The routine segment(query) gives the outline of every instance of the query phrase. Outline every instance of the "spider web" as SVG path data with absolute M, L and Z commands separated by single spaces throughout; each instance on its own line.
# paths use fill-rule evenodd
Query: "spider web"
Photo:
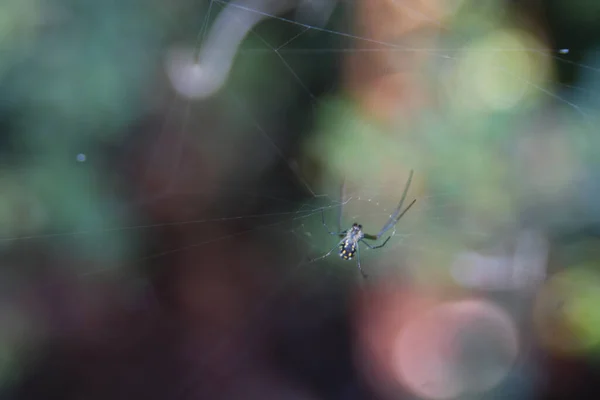
M 325 107 L 321 99 L 310 91 L 299 72 L 294 69 L 289 59 L 295 57 L 306 57 L 334 52 L 389 51 L 413 53 L 420 52 L 451 64 L 459 62 L 462 56 L 461 47 L 432 49 L 422 48 L 413 48 L 388 42 L 379 41 L 345 32 L 338 31 L 277 15 L 277 11 L 270 11 L 269 6 L 260 2 L 237 3 L 214 0 L 209 3 L 205 23 L 198 36 L 199 41 L 206 37 L 208 18 L 213 13 L 233 12 L 233 19 L 239 22 L 242 15 L 249 15 L 259 21 L 276 21 L 295 29 L 283 43 L 272 43 L 254 28 L 248 29 L 248 36 L 263 44 L 263 48 L 238 49 L 236 57 L 252 56 L 261 53 L 275 54 L 283 68 L 312 102 L 314 108 Z M 336 220 L 335 216 L 340 203 L 334 200 L 335 196 L 318 193 L 306 180 L 294 160 L 285 155 L 270 135 L 268 129 L 263 127 L 250 115 L 251 122 L 277 157 L 284 161 L 296 178 L 315 199 L 327 199 L 329 205 L 319 207 L 311 206 L 311 201 L 289 216 L 296 226 L 290 232 L 311 249 L 310 254 L 328 252 L 328 247 L 315 246 L 315 242 L 321 243 L 318 230 L 322 228 L 319 218 L 322 211 L 326 211 L 330 225 Z M 498 67 L 504 73 L 556 103 L 562 108 L 573 112 L 576 119 L 589 129 L 593 125 L 593 119 L 590 113 L 595 103 L 584 99 L 592 93 L 587 89 L 579 86 L 557 83 L 559 89 L 555 91 L 546 88 L 537 83 Z M 382 252 L 390 253 L 405 250 L 433 253 L 448 253 L 453 250 L 428 245 L 427 238 L 445 230 L 444 234 L 449 235 L 450 226 L 410 226 L 410 214 L 399 225 L 409 227 L 394 229 L 390 242 Z M 370 229 L 374 231 L 386 221 L 394 207 L 394 199 L 381 197 L 387 192 L 386 187 L 364 188 L 350 195 L 351 202 L 365 203 L 369 207 L 357 206 L 362 211 L 371 207 L 367 214 L 355 212 L 343 220 L 359 221 L 375 216 L 377 221 Z M 333 48 L 298 48 L 293 45 L 310 32 L 315 32 L 382 46 L 381 49 Z M 433 212 L 438 215 L 434 218 L 439 221 L 445 218 L 452 220 L 452 208 L 461 208 L 455 202 L 460 202 L 460 192 L 454 191 L 421 197 L 413 211 Z M 576 62 L 568 59 L 569 49 L 528 48 L 517 50 L 536 54 L 555 60 L 560 63 L 571 64 L 589 72 L 599 72 L 595 66 Z M 461 233 L 490 240 L 493 234 L 475 229 L 460 227 Z M 403 3 L 402 7 L 411 15 L 415 15 L 443 28 L 441 23 Z M 249 113 L 248 108 L 237 98 L 234 103 L 238 106 L 241 113 Z M 516 50 L 491 48 L 480 51 L 500 52 Z M 279 6 L 286 11 L 295 7 L 291 2 Z M 371 253 L 367 250 L 362 253 L 363 258 L 368 259 Z M 420 245 L 409 239 L 420 237 Z M 194 97 L 195 93 L 185 93 L 190 97 Z M 496 205 L 489 203 L 490 210 Z M 197 45 L 192 54 L 201 46 Z M 469 40 L 465 39 L 460 46 Z
M 273 44 L 252 25 L 242 38 L 249 37 L 263 44 L 262 48 L 229 48 L 234 57 L 229 60 L 232 64 L 239 58 L 265 53 L 276 55 L 282 67 L 311 101 L 314 109 L 327 106 L 321 99 L 310 91 L 301 74 L 292 67 L 289 57 L 312 57 L 334 53 L 393 51 L 410 53 L 419 52 L 449 63 L 457 63 L 462 57 L 460 47 L 432 49 L 411 47 L 379 41 L 345 32 L 325 28 L 326 20 L 317 25 L 304 22 L 320 15 L 308 12 L 307 2 L 282 2 L 275 11 L 269 9 L 270 5 L 259 1 L 234 3 L 217 0 L 209 0 L 196 33 L 195 44 L 182 53 L 167 59 L 166 63 L 181 62 L 178 72 L 185 75 L 184 67 L 194 68 L 193 64 L 185 65 L 186 56 L 200 54 L 211 31 L 221 27 L 210 24 L 222 13 L 234 10 L 234 20 L 244 16 L 258 22 L 276 21 L 289 29 L 289 38 L 281 43 Z M 162 257 L 166 255 L 210 245 L 215 242 L 265 229 L 288 233 L 309 248 L 298 262 L 299 266 L 312 263 L 311 259 L 329 250 L 329 244 L 334 245 L 336 240 L 320 240 L 324 230 L 321 224 L 321 212 L 325 212 L 330 226 L 335 226 L 336 213 L 341 204 L 335 195 L 320 193 L 310 184 L 298 167 L 296 161 L 282 151 L 267 127 L 262 126 L 238 94 L 226 89 L 232 97 L 232 113 L 237 112 L 246 116 L 246 122 L 263 140 L 262 149 L 273 158 L 279 158 L 313 198 L 310 202 L 289 207 L 289 210 L 275 213 L 251 214 L 204 219 L 195 219 L 158 224 L 136 224 L 96 229 L 2 238 L 4 243 L 37 239 L 46 239 L 95 234 L 116 234 L 122 232 L 140 232 L 170 225 L 195 225 L 243 220 L 268 221 L 257 226 L 235 233 L 214 237 L 174 249 L 142 256 L 138 261 Z M 392 238 L 385 248 L 378 250 L 382 254 L 396 254 L 403 251 L 431 253 L 436 252 L 446 253 L 452 251 L 427 245 L 427 238 L 450 227 L 416 225 L 411 214 L 433 213 L 436 220 L 451 219 L 452 209 L 459 207 L 460 193 L 456 190 L 420 196 L 409 193 L 409 199 L 417 196 L 417 203 L 392 232 Z M 376 232 L 385 222 L 396 205 L 396 199 L 383 197 L 388 191 L 386 186 L 374 186 L 349 194 L 345 209 L 359 204 L 342 219 L 347 225 L 354 221 L 370 220 L 366 230 Z M 559 90 L 553 91 L 515 74 L 514 79 L 547 97 L 575 115 L 575 119 L 587 127 L 593 126 L 594 120 L 592 113 L 596 92 L 586 87 L 557 83 Z M 177 169 L 181 161 L 187 127 L 194 101 L 191 97 L 198 97 L 198 93 L 184 93 L 179 89 L 181 98 L 172 100 L 166 123 L 180 125 L 179 155 L 175 157 L 173 168 Z M 294 46 L 302 37 L 316 32 L 321 34 L 380 45 L 381 49 L 333 48 L 299 48 Z M 540 49 L 532 48 L 525 51 L 543 55 L 561 63 L 571 64 L 586 72 L 587 81 L 592 81 L 600 70 L 595 65 L 576 62 L 569 59 L 570 49 Z M 398 3 L 406 12 L 443 27 L 441 23 L 416 10 L 405 3 Z M 306 15 L 298 20 L 277 15 L 303 6 Z M 460 232 L 487 238 L 490 234 L 460 226 Z M 337 3 L 332 1 L 325 4 L 321 17 L 330 15 Z M 371 252 L 365 248 L 361 254 L 365 267 L 370 262 Z M 185 82 L 172 81 L 175 87 L 193 81 L 188 74 Z M 320 263 L 338 262 L 334 252 L 331 259 L 322 259 Z M 290 205 L 290 201 L 271 196 L 275 202 Z M 223 83 L 229 78 L 229 67 L 224 67 Z M 487 49 L 491 52 L 512 51 L 511 49 Z M 85 155 L 79 154 L 78 161 L 85 161 Z M 243 195 L 243 191 L 231 190 L 237 195 Z M 413 238 L 421 238 L 420 243 L 414 243 Z M 180 115 L 173 116 L 175 110 L 181 111 Z M 96 274 L 100 271 L 92 271 L 85 274 Z M 267 192 L 258 196 L 267 197 Z M 214 93 L 222 88 L 216 87 Z M 355 267 L 344 263 L 349 268 Z

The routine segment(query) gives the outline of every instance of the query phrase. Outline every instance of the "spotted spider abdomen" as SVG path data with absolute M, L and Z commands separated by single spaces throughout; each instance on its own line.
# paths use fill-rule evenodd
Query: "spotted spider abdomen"
M 339 253 L 340 257 L 346 260 L 348 260 L 352 259 L 356 251 L 356 243 L 350 240 L 346 240 L 340 244 L 340 249 Z

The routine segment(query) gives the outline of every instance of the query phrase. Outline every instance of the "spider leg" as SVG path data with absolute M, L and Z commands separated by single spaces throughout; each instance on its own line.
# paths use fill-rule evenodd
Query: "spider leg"
M 377 241 L 384 234 L 396 225 L 399 221 L 406 213 L 416 202 L 415 198 L 402 212 L 393 219 L 390 219 L 382 229 L 377 235 L 370 235 L 369 239 L 371 239 L 371 237 L 375 237 Z M 365 237 L 367 236 L 366 234 Z
M 356 254 L 357 264 L 358 268 L 364 279 L 367 279 L 368 277 L 366 273 L 362 270 L 360 262 L 360 249 L 358 245 L 356 247 Z
M 325 258 L 329 256 L 334 250 L 338 249 L 343 240 L 341 240 L 341 241 L 337 243 L 335 247 L 334 247 L 324 255 L 313 259 L 310 259 L 309 262 L 312 262 L 320 260 Z
M 389 236 L 381 245 L 371 246 L 368 242 L 364 241 L 362 241 L 368 248 L 373 249 L 371 250 L 378 249 L 384 247 L 391 238 L 393 236 Z M 369 236 L 371 236 L 370 234 Z
M 342 221 L 343 207 L 346 201 L 345 198 L 345 190 L 346 184 L 345 177 L 343 177 L 342 183 L 340 191 L 340 200 L 341 202 L 340 207 L 338 211 L 338 222 L 337 220 L 338 225 L 337 226 L 338 232 L 342 232 Z
M 416 200 L 415 200 L 402 212 L 402 207 L 406 198 L 409 188 L 411 184 L 414 171 L 411 170 L 400 201 L 397 207 L 386 223 L 382 228 L 377 234 L 376 237 L 379 238 L 386 232 L 394 226 L 399 220 L 408 210 L 412 206 Z
M 325 228 L 330 235 L 337 235 L 339 236 L 344 235 L 347 233 L 344 231 L 332 232 L 327 225 L 325 221 L 324 212 L 323 208 L 322 210 L 322 223 Z

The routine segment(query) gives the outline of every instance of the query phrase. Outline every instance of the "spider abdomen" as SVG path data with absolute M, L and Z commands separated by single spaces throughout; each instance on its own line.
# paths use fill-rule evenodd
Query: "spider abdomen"
M 340 244 L 340 249 L 339 253 L 340 257 L 346 260 L 348 260 L 352 259 L 356 251 L 356 244 L 354 241 L 350 240 L 346 240 Z

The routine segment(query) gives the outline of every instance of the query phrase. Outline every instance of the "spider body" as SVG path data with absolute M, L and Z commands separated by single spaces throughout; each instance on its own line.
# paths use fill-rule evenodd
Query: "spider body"
M 346 234 L 344 240 L 340 244 L 340 249 L 339 253 L 340 257 L 346 260 L 351 260 L 354 256 L 357 250 L 358 243 L 364 236 L 362 229 L 362 225 L 359 225 L 355 222 L 352 227 Z
M 322 222 L 327 231 L 330 235 L 334 235 L 341 239 L 336 246 L 323 256 L 318 258 L 313 261 L 327 257 L 337 248 L 339 248 L 339 254 L 342 259 L 347 260 L 351 260 L 356 254 L 357 265 L 364 278 L 368 277 L 361 268 L 360 259 L 359 243 L 362 242 L 370 249 L 376 249 L 384 247 L 390 239 L 395 233 L 395 226 L 402 217 L 414 204 L 417 199 L 413 200 L 403 211 L 402 208 L 413 176 L 413 172 L 411 169 L 410 174 L 400 201 L 397 207 L 388 220 L 377 234 L 374 235 L 363 232 L 361 224 L 354 223 L 350 229 L 342 231 L 341 226 L 342 207 L 340 207 L 338 217 L 338 231 L 330 231 L 325 221 L 324 213 L 322 209 Z M 387 232 L 394 227 L 394 231 L 381 245 L 372 246 L 364 240 L 369 240 L 373 241 L 378 240 Z M 342 185 L 342 205 L 344 204 L 344 185 Z

